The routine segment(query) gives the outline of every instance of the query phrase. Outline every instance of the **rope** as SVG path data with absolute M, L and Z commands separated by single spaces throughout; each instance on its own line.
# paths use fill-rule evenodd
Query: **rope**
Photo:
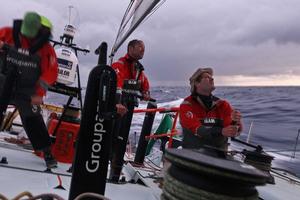
M 33 196 L 30 192 L 26 191 L 25 191 L 21 193 L 12 199 L 12 200 L 16 200 L 20 199 L 25 196 L 29 196 L 27 197 L 32 198 Z
M 244 197 L 235 197 L 224 195 L 213 193 L 197 188 L 188 185 L 179 181 L 173 177 L 167 172 L 165 175 L 163 191 L 162 199 L 175 200 L 257 200 L 258 198 L 258 194 L 252 195 L 254 196 Z
M 0 200 L 8 200 L 8 198 L 1 194 L 0 195 Z
M 63 198 L 55 194 L 43 194 L 35 196 L 33 196 L 30 192 L 26 191 L 23 192 L 19 194 L 15 197 L 10 200 L 19 200 L 20 200 L 24 197 L 26 196 L 29 198 L 25 200 L 31 200 L 42 199 L 49 198 L 49 197 L 53 199 L 60 200 L 64 200 Z M 1 193 L 0 195 L 0 200 L 9 200 L 9 199 L 4 196 Z
M 26 200 L 31 200 L 42 199 L 49 198 L 49 197 L 53 199 L 61 200 L 65 200 L 63 198 L 55 194 L 47 193 L 49 194 L 44 194 L 38 195 L 28 199 Z M 13 199 L 16 200 L 20 200 L 18 199 Z
M 300 185 L 300 181 L 298 179 L 299 177 L 295 175 L 295 178 L 291 177 L 287 176 L 289 175 L 282 174 L 274 170 L 280 170 L 286 173 L 290 173 L 290 172 L 286 170 L 282 170 L 279 168 L 272 168 L 271 172 L 275 175 L 273 176 L 276 176 L 284 179 L 285 180 L 289 181 L 290 182 L 296 183 L 296 184 Z M 292 172 L 291 175 L 293 175 Z
M 265 183 L 261 180 L 259 180 L 255 177 L 251 177 L 247 176 L 247 177 L 225 171 L 223 171 L 209 167 L 202 165 L 196 164 L 198 163 L 187 162 L 187 161 L 176 157 L 169 154 L 166 154 L 165 157 L 166 159 L 179 164 L 189 169 L 191 169 L 195 171 L 200 171 L 205 172 L 208 174 L 214 174 L 214 175 L 232 179 L 244 181 L 253 183 L 257 183 L 258 181 L 262 183 Z
M 79 200 L 81 199 L 90 197 L 91 198 L 96 198 L 102 200 L 110 200 L 110 199 L 105 197 L 105 196 L 99 194 L 93 193 L 85 193 L 81 194 L 74 199 L 75 200 Z
M 270 171 L 271 169 L 271 163 L 265 163 L 251 160 L 247 159 L 244 160 L 245 163 L 253 166 L 264 171 Z
M 140 164 L 132 162 L 128 162 L 125 164 L 129 164 L 127 163 L 131 164 L 131 166 L 135 168 L 139 168 L 145 171 L 152 172 L 154 173 L 155 171 L 159 171 L 162 169 L 158 169 L 150 165 L 148 164 L 150 163 L 144 162 L 149 166 L 143 165 L 145 164 Z
M 161 167 L 156 164 L 150 159 L 146 157 L 147 160 L 144 162 L 147 164 L 152 168 L 156 170 L 157 171 L 159 171 L 163 168 Z M 149 163 L 149 162 L 154 165 L 155 166 L 151 166 Z
M 62 176 L 71 177 L 71 175 L 70 174 L 66 174 L 52 171 L 48 171 L 38 170 L 27 168 L 20 167 L 7 165 L 5 164 L 0 164 L 0 167 L 8 168 L 10 169 L 23 170 L 27 171 L 40 173 L 44 173 L 52 175 L 58 175 Z
M 25 200 L 33 200 L 49 198 L 59 200 L 63 200 L 65 199 L 59 196 L 59 195 L 48 193 L 35 196 L 33 196 L 30 192 L 26 191 L 24 191 L 12 199 L 10 200 L 21 200 L 21 198 L 28 196 L 29 198 Z M 85 198 L 90 198 L 88 197 L 95 198 L 102 200 L 110 200 L 110 199 L 105 197 L 105 196 L 99 194 L 93 193 L 83 193 L 76 197 L 74 200 L 79 200 Z M 8 198 L 1 194 L 0 195 L 0 200 L 9 200 Z

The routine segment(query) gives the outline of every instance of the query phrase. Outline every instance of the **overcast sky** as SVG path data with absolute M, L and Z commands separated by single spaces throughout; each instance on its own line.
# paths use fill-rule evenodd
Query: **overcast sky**
M 145 55 L 142 61 L 146 72 L 152 84 L 160 84 L 164 81 L 177 84 L 186 83 L 190 75 L 200 66 L 211 66 L 215 71 L 215 80 L 218 85 L 300 85 L 300 0 L 294 0 L 167 0 L 164 5 L 133 33 L 129 39 L 138 38 L 144 40 L 146 47 Z M 54 39 L 58 39 L 68 21 L 68 6 L 73 4 L 80 16 L 74 20 L 79 29 L 75 38 L 75 43 L 83 47 L 89 46 L 92 51 L 103 41 L 107 42 L 110 49 L 116 36 L 119 24 L 130 0 L 8 0 L 1 0 L 0 14 L 0 27 L 10 25 L 13 19 L 22 17 L 26 11 L 36 11 L 46 16 L 54 23 Z M 95 54 L 91 53 L 85 56 L 79 56 L 83 82 L 87 79 L 88 73 L 98 60 Z M 116 56 L 116 59 L 126 53 L 124 46 Z

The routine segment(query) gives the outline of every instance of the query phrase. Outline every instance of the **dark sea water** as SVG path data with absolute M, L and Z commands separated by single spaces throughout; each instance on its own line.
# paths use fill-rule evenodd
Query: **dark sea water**
M 271 153 L 275 156 L 274 165 L 287 169 L 299 175 L 300 175 L 300 145 L 297 148 L 295 147 L 297 135 L 300 128 L 300 87 L 218 87 L 214 92 L 215 96 L 228 100 L 234 108 L 238 110 L 242 113 L 244 125 L 244 130 L 239 139 L 246 140 L 252 122 L 250 143 L 262 145 L 266 151 Z M 185 87 L 167 87 L 162 86 L 152 88 L 151 94 L 158 102 L 158 106 L 168 107 L 175 106 L 179 106 L 183 98 L 189 95 L 189 88 Z M 135 132 L 139 133 L 144 116 L 140 114 L 134 117 L 131 132 Z M 46 101 L 58 104 L 63 104 L 68 99 L 51 94 Z M 157 114 L 154 129 L 157 127 L 162 117 Z M 294 155 L 294 149 L 298 150 L 294 158 L 290 158 Z M 145 108 L 145 104 L 141 102 L 140 106 Z

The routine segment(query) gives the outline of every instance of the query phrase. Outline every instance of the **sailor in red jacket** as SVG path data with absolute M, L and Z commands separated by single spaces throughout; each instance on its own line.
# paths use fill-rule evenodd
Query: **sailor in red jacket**
M 127 54 L 123 57 L 122 57 L 117 61 L 112 64 L 112 66 L 116 72 L 117 76 L 117 89 L 119 93 L 123 88 L 124 80 L 136 80 L 139 82 L 140 86 L 139 91 L 140 91 L 142 95 L 144 100 L 149 100 L 150 98 L 149 86 L 149 82 L 146 76 L 143 71 L 144 69 L 142 65 L 139 61 L 139 60 L 143 58 L 145 47 L 143 41 L 135 39 L 135 40 L 130 41 L 128 44 L 127 50 Z
M 190 79 L 191 91 L 191 95 L 184 99 L 180 106 L 180 122 L 183 129 L 183 142 L 182 144 L 183 148 L 200 148 L 204 145 L 207 145 L 226 150 L 228 137 L 234 137 L 240 135 L 242 130 L 241 113 L 238 111 L 233 109 L 231 105 L 226 101 L 212 95 L 212 91 L 215 89 L 213 75 L 213 70 L 210 68 L 199 68 L 192 76 Z
M 56 81 L 58 73 L 58 67 L 56 55 L 54 49 L 48 41 L 51 34 L 51 24 L 47 23 L 47 21 L 43 21 L 44 18 L 34 12 L 29 12 L 25 14 L 23 21 L 15 19 L 13 27 L 5 27 L 0 29 L 0 50 L 5 44 L 15 48 L 24 53 L 24 57 L 36 64 L 36 71 L 29 71 L 28 77 L 24 75 L 19 76 L 16 82 L 16 86 L 14 89 L 13 97 L 12 101 L 18 109 L 19 111 L 23 126 L 35 150 L 42 150 L 45 154 L 45 159 L 47 167 L 51 168 L 56 166 L 56 161 L 52 156 L 50 150 L 50 138 L 41 114 L 41 110 L 40 106 L 43 102 L 43 97 L 46 93 L 47 88 Z M 18 69 L 26 69 L 20 65 Z M 22 63 L 16 57 L 16 62 Z

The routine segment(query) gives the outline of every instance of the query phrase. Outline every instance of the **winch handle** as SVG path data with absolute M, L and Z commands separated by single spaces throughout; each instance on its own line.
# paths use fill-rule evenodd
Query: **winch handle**
M 256 149 L 256 151 L 261 152 L 263 149 L 261 145 L 254 145 L 243 141 L 235 138 L 236 137 L 231 137 L 231 140 L 234 141 L 238 142 L 245 145 Z

